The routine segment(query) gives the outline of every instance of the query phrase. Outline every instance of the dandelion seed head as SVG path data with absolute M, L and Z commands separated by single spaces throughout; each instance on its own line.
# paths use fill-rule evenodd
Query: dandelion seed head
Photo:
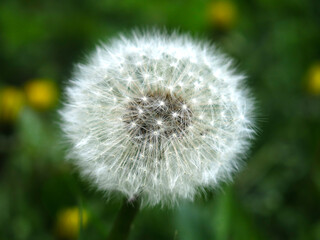
M 194 40 L 188 36 L 175 34 L 169 35 L 154 31 L 149 33 L 134 33 L 128 37 L 121 36 L 98 48 L 89 58 L 88 63 L 77 68 L 66 90 L 67 99 L 63 108 L 60 112 L 62 119 L 62 127 L 71 145 L 69 157 L 79 169 L 82 175 L 90 180 L 99 189 L 107 193 L 120 192 L 130 199 L 139 195 L 142 205 L 174 205 L 180 199 L 191 199 L 204 188 L 214 188 L 222 181 L 228 180 L 239 166 L 240 161 L 248 149 L 249 142 L 254 133 L 252 120 L 253 102 L 243 82 L 244 77 L 235 73 L 228 59 L 222 56 L 212 45 Z

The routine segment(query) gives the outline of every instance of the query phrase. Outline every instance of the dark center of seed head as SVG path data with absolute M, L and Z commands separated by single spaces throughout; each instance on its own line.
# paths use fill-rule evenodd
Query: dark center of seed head
M 183 98 L 173 93 L 160 91 L 153 92 L 150 92 L 140 97 L 134 98 L 126 105 L 126 112 L 123 117 L 123 119 L 130 134 L 136 141 L 153 141 L 173 137 L 182 137 L 188 126 L 191 124 L 192 114 L 190 107 Z

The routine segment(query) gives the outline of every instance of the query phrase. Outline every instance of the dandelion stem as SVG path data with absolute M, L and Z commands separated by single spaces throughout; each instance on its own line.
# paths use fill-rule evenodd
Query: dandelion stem
M 135 198 L 128 201 L 126 199 L 123 203 L 116 219 L 110 233 L 108 237 L 108 240 L 124 240 L 128 238 L 133 221 L 139 210 L 139 204 L 137 200 L 137 198 Z

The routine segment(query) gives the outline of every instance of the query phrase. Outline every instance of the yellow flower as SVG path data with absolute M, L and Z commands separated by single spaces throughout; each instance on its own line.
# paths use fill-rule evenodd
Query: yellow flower
M 231 2 L 227 1 L 219 1 L 217 2 L 213 2 L 210 4 L 208 9 L 209 13 L 209 21 L 217 27 L 223 29 L 228 29 L 232 27 L 235 21 L 236 15 L 236 9 L 235 5 Z
M 0 121 L 3 122 L 12 122 L 16 120 L 23 106 L 24 102 L 24 96 L 22 91 L 14 87 L 6 87 L 0 91 Z
M 46 110 L 51 108 L 54 107 L 57 102 L 58 98 L 58 92 L 56 84 L 52 81 L 45 79 L 35 79 L 30 81 L 26 84 L 25 89 L 27 100 L 29 105 L 34 108 L 38 110 Z
M 78 207 L 74 207 L 70 208 L 64 209 L 58 213 L 57 217 L 56 228 L 57 234 L 60 238 L 65 239 L 77 239 L 78 237 L 79 232 L 80 228 L 80 211 Z M 87 224 L 88 220 L 88 214 L 86 210 L 82 210 L 82 225 L 84 228 Z
M 317 62 L 309 68 L 307 75 L 307 87 L 309 92 L 314 95 L 320 95 L 320 62 Z

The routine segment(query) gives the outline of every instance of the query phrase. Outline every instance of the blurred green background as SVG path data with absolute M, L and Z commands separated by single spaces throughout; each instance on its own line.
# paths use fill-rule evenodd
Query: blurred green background
M 199 197 L 194 203 L 182 202 L 180 206 L 172 209 L 148 208 L 142 210 L 136 219 L 129 239 L 215 239 L 219 240 L 256 239 L 320 239 L 320 0 L 238 0 L 230 1 L 194 0 L 74 0 L 57 1 L 40 0 L 1 0 L 0 5 L 0 224 L 0 240 L 47 239 L 106 239 L 120 206 L 120 200 L 106 201 L 102 194 L 90 188 L 87 182 L 81 180 L 73 167 L 65 161 L 65 147 L 62 143 L 57 111 L 61 105 L 62 90 L 72 71 L 73 64 L 84 60 L 96 44 L 136 27 L 144 28 L 155 26 L 171 30 L 176 29 L 212 41 L 236 60 L 239 69 L 247 73 L 249 86 L 257 100 L 258 112 L 257 124 L 260 130 L 244 167 L 235 177 L 234 183 L 224 185 L 219 189 L 208 193 L 206 197 Z M 81 217 L 84 226 L 79 236 L 79 222 Z

